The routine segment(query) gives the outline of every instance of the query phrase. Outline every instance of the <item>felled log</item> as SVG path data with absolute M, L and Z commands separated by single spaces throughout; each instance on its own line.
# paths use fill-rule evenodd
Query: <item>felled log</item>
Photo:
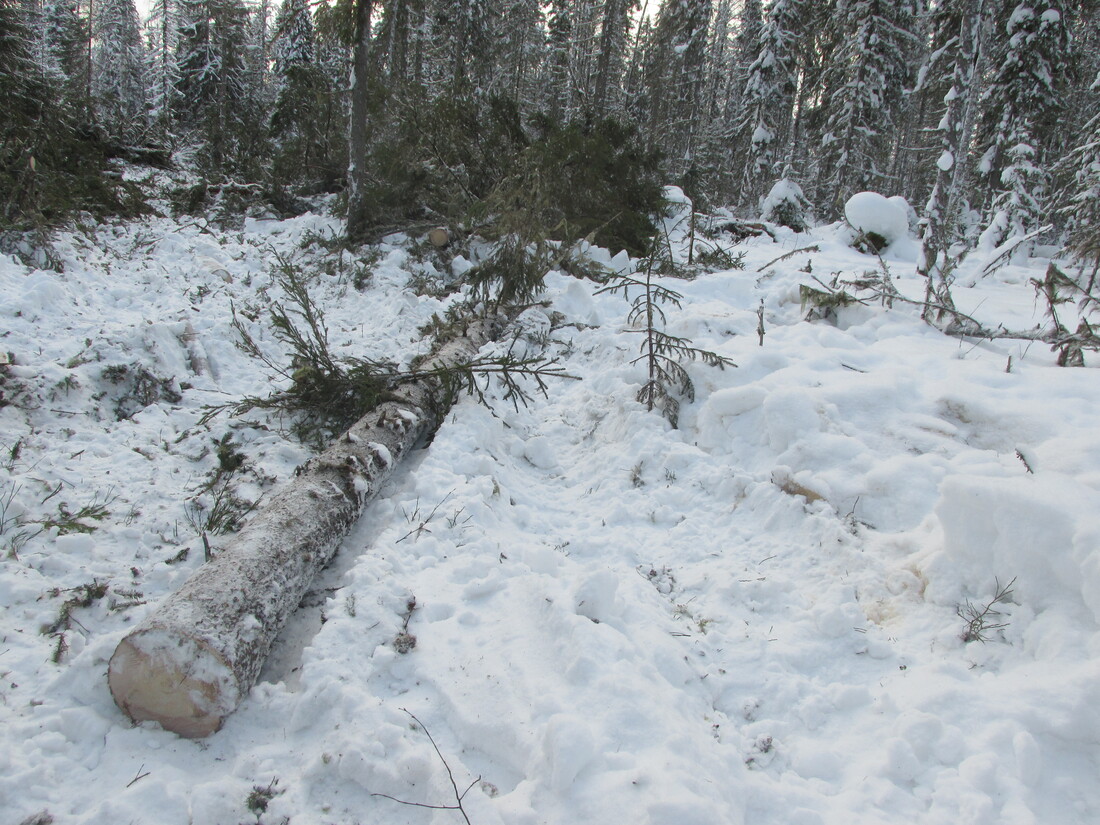
M 428 232 L 428 241 L 436 248 L 442 248 L 447 246 L 451 240 L 449 231 L 444 227 L 435 227 Z
M 775 239 L 768 227 L 763 223 L 738 220 L 727 220 L 713 227 L 715 232 L 727 233 L 733 236 L 735 242 L 739 243 L 751 237 L 756 237 L 766 234 Z
M 246 695 L 260 671 L 275 638 L 299 603 L 315 575 L 328 563 L 365 506 L 410 449 L 438 424 L 440 387 L 437 381 L 426 380 L 404 387 L 401 399 L 384 403 L 354 425 L 328 449 L 302 466 L 295 479 L 252 519 L 215 558 L 201 567 L 118 644 L 109 664 L 109 686 L 116 704 L 135 722 L 151 720 L 184 737 L 199 738 L 217 731 Z M 506 320 L 503 316 L 470 324 L 465 335 L 446 344 L 430 362 L 447 367 L 472 359 L 483 345 L 496 337 Z

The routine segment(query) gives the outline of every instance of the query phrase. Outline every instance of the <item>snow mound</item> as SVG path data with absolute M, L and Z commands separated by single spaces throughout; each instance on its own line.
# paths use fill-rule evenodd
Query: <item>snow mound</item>
M 691 198 L 687 196 L 681 188 L 676 186 L 666 186 L 663 191 L 664 198 L 667 203 L 667 211 L 660 228 L 668 238 L 677 240 L 683 237 L 690 229 L 691 217 L 694 207 Z
M 976 590 L 987 587 L 995 575 L 1003 584 L 1015 576 L 1017 601 L 1038 612 L 1072 600 L 1081 600 L 1100 620 L 1100 524 L 1097 493 L 1060 478 L 996 478 L 948 477 L 942 484 L 936 511 L 944 531 L 944 552 L 960 569 L 963 583 Z
M 899 195 L 888 197 L 889 202 L 897 207 L 905 214 L 907 222 L 907 232 L 914 233 L 917 228 L 919 217 L 914 209 L 905 198 Z
M 909 227 L 908 211 L 903 198 L 888 198 L 876 192 L 861 192 L 852 196 L 845 204 L 845 216 L 849 224 L 858 231 L 866 235 L 879 235 L 884 241 L 883 247 L 907 236 Z
M 783 179 L 776 182 L 763 202 L 762 207 L 762 215 L 765 220 L 791 228 L 798 232 L 805 231 L 807 227 L 804 215 L 805 210 L 808 204 L 802 189 L 797 183 L 788 179 Z

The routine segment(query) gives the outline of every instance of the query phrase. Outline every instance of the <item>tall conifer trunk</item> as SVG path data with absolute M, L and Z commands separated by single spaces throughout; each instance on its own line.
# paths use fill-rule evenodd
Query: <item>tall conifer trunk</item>
M 372 0 L 357 0 L 355 8 L 356 30 L 353 52 L 350 89 L 349 158 L 348 178 L 349 194 L 346 235 L 349 240 L 356 241 L 362 238 L 369 223 L 364 196 L 364 190 L 370 123 L 371 33 Z
M 966 173 L 969 146 L 973 129 L 977 74 L 984 17 L 985 0 L 967 0 L 958 17 L 958 33 L 954 37 L 954 57 L 949 92 L 946 97 L 946 109 L 938 127 L 941 136 L 935 181 L 922 218 L 922 247 L 917 266 L 918 274 L 928 279 L 926 286 L 927 305 L 934 293 L 944 292 L 945 262 L 944 257 L 952 240 L 952 230 L 960 208 L 962 181 Z M 945 293 L 939 296 L 942 302 L 949 301 L 949 296 Z M 930 310 L 926 304 L 925 317 L 927 321 Z

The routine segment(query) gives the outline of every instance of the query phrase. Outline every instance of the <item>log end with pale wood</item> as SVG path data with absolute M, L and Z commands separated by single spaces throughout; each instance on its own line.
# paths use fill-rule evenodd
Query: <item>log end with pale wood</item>
M 218 651 L 208 644 L 162 629 L 151 628 L 131 634 L 118 645 L 109 665 L 109 685 L 116 704 L 135 722 L 154 721 L 166 729 L 188 738 L 202 738 L 220 729 L 225 719 L 237 706 L 242 696 L 232 670 Z

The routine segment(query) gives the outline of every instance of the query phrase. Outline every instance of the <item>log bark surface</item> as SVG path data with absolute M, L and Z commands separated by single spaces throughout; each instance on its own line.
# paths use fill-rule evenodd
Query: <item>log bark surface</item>
M 402 389 L 402 399 L 385 403 L 352 426 L 336 443 L 301 467 L 295 479 L 268 503 L 215 558 L 201 567 L 118 644 L 109 664 L 108 681 L 115 703 L 135 722 L 151 720 L 188 739 L 204 737 L 218 730 L 252 687 L 276 636 L 300 602 L 313 578 L 330 560 L 366 505 L 417 440 L 437 427 L 438 383 L 423 381 Z M 495 338 L 507 319 L 495 318 L 473 323 L 465 336 L 451 341 L 431 360 L 448 367 L 473 358 L 482 345 Z

